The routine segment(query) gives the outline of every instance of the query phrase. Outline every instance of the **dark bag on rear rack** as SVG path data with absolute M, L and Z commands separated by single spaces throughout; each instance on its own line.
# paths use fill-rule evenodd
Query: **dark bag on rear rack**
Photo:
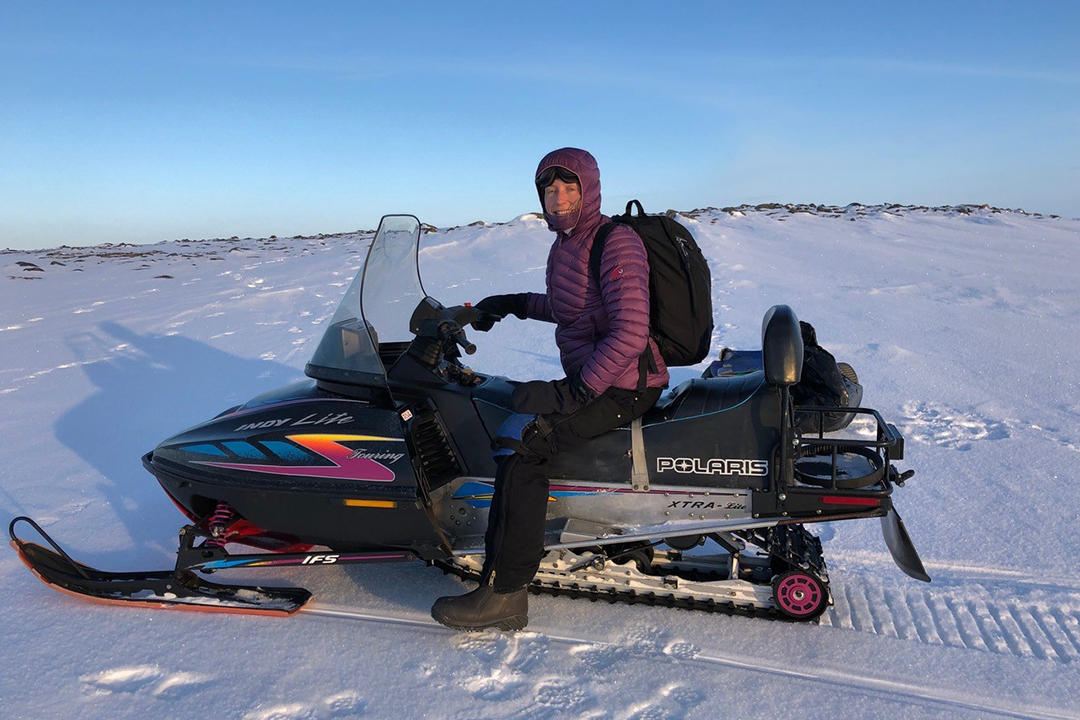
M 832 354 L 819 345 L 814 327 L 808 323 L 799 321 L 804 348 L 804 359 L 800 382 L 791 388 L 792 399 L 796 405 L 831 407 L 859 407 L 862 399 L 863 389 L 853 368 L 846 363 L 838 363 Z M 703 377 L 721 377 L 745 374 L 762 370 L 762 351 L 739 351 L 724 348 L 719 359 L 713 362 L 703 373 Z M 795 415 L 796 426 L 804 433 L 819 432 L 819 417 L 823 417 L 823 432 L 831 432 L 845 428 L 854 418 L 854 413 L 828 412 L 800 412 Z
M 837 363 L 833 355 L 818 344 L 815 327 L 800 320 L 800 326 L 804 348 L 804 358 L 801 381 L 792 387 L 792 397 L 796 405 L 836 407 L 858 407 L 862 397 L 862 388 L 853 369 L 849 365 Z M 831 432 L 847 426 L 854 417 L 852 413 L 824 413 L 824 432 Z M 797 413 L 795 420 L 799 428 L 805 432 L 818 432 L 818 413 Z
M 612 222 L 600 228 L 594 240 L 590 256 L 590 271 L 599 283 L 601 259 L 608 234 L 618 224 L 630 226 L 641 238 L 647 252 L 650 274 L 649 282 L 650 300 L 650 332 L 667 366 L 692 365 L 705 359 L 708 355 L 713 327 L 711 296 L 711 277 L 707 262 L 690 232 L 674 219 L 665 215 L 646 216 L 639 201 L 633 200 L 627 204 L 625 214 L 612 217 Z M 637 217 L 630 214 L 635 205 L 638 212 Z

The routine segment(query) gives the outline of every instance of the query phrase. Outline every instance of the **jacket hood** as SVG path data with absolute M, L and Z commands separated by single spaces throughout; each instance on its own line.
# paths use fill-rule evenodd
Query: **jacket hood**
M 548 213 L 544 203 L 542 188 L 537 189 L 544 217 L 550 230 L 567 235 L 575 234 L 579 231 L 590 228 L 600 222 L 601 193 L 599 169 L 595 158 L 585 150 L 567 147 L 550 152 L 539 163 L 534 179 L 539 177 L 544 171 L 553 166 L 563 167 L 578 176 L 581 186 L 581 206 L 577 213 L 563 216 L 556 216 Z

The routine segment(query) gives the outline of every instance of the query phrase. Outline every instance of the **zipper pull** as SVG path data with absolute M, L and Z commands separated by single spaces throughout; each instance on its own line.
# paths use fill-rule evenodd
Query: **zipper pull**
M 678 246 L 680 252 L 684 259 L 684 260 L 689 261 L 689 251 L 685 239 L 681 238 L 676 238 L 676 242 Z

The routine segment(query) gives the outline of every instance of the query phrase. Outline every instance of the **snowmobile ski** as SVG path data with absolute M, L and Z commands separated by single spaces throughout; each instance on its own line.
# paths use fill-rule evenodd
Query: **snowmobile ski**
M 293 565 L 320 566 L 366 562 L 408 561 L 415 557 L 408 552 L 336 553 L 319 552 L 282 554 L 274 553 L 231 555 L 222 548 L 210 545 L 194 546 L 194 540 L 202 535 L 189 525 L 182 529 L 176 567 L 172 571 L 116 572 L 103 571 L 75 561 L 32 519 L 21 516 L 13 519 L 9 527 L 10 543 L 25 564 L 44 582 L 64 592 L 106 602 L 131 603 L 168 608 L 274 615 L 287 615 L 299 610 L 311 597 L 311 593 L 304 588 L 274 587 L 222 584 L 210 581 L 196 573 L 230 569 Z M 20 521 L 30 524 L 52 548 L 18 538 L 14 528 Z

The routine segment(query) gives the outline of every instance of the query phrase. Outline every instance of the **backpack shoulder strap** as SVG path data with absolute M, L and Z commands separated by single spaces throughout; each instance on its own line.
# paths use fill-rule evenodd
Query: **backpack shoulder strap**
M 616 225 L 627 224 L 633 226 L 633 210 L 635 206 L 638 212 L 637 219 L 644 218 L 645 214 L 641 203 L 636 199 L 628 202 L 623 216 L 614 216 L 609 223 L 599 228 L 591 248 L 589 261 L 590 273 L 596 280 L 599 286 L 601 274 L 601 261 L 607 238 Z
M 598 286 L 600 285 L 601 273 L 601 262 L 606 243 L 607 238 L 610 233 L 619 223 L 613 220 L 599 228 L 594 239 L 590 252 L 589 262 L 590 274 L 596 281 Z
M 589 261 L 590 273 L 596 281 L 599 288 L 601 280 L 601 262 L 608 235 L 617 225 L 622 224 L 615 218 L 610 222 L 598 229 L 591 248 Z M 656 362 L 650 347 L 647 343 L 645 351 L 639 356 L 638 365 L 639 374 L 637 392 L 644 392 L 647 386 L 647 375 L 650 370 L 656 371 Z M 627 216 L 629 218 L 632 204 L 636 202 L 639 212 L 639 216 L 643 217 L 644 213 L 639 202 L 635 200 L 627 204 Z

